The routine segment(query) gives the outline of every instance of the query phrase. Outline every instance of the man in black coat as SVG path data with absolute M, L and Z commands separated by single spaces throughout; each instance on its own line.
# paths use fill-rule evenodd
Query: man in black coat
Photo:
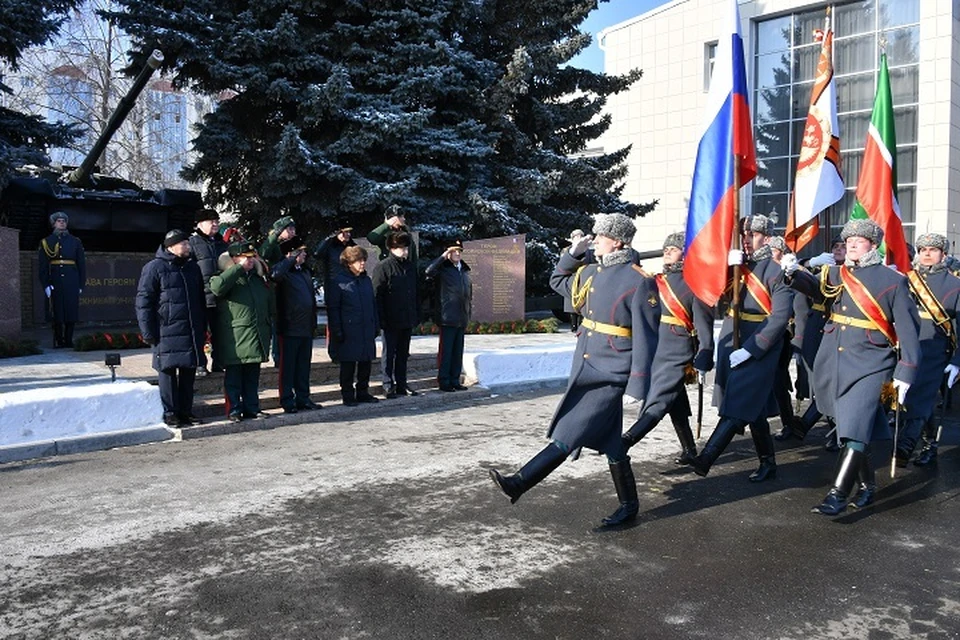
M 385 241 L 388 251 L 387 257 L 379 262 L 374 269 L 372 279 L 383 338 L 382 377 L 386 398 L 392 398 L 404 395 L 419 395 L 408 386 L 407 369 L 412 330 L 419 322 L 416 267 L 409 257 L 411 238 L 405 231 L 388 234 Z
M 172 230 L 166 234 L 162 246 L 156 251 L 156 257 L 145 265 L 140 276 L 136 301 L 136 310 L 139 327 L 144 341 L 151 345 L 153 352 L 153 366 L 158 375 L 164 422 L 169 426 L 184 426 L 200 423 L 192 413 L 196 368 L 201 365 L 205 327 L 205 306 L 203 278 L 197 263 L 190 259 L 191 247 L 188 234 L 180 230 Z
M 440 329 L 438 382 L 439 390 L 447 392 L 463 390 L 467 388 L 460 384 L 463 358 L 465 333 L 472 311 L 472 285 L 470 275 L 470 268 L 462 259 L 463 245 L 459 240 L 447 247 L 444 253 L 428 265 L 425 272 L 428 279 L 437 281 L 439 290 L 440 312 Z
M 206 208 L 196 212 L 196 229 L 189 239 L 191 255 L 198 265 L 203 277 L 205 300 L 205 330 L 210 335 L 211 349 L 211 371 L 223 371 L 217 352 L 211 347 L 216 341 L 212 338 L 217 326 L 217 299 L 210 289 L 209 282 L 211 277 L 219 272 L 218 262 L 220 255 L 227 251 L 227 244 L 219 233 L 219 216 L 217 210 Z M 199 376 L 206 375 L 206 358 L 197 370 Z
M 41 284 L 52 308 L 55 348 L 65 347 L 72 348 L 74 327 L 79 315 L 79 303 L 85 280 L 85 255 L 82 243 L 67 230 L 68 216 L 62 212 L 54 212 L 49 219 L 53 232 L 47 238 L 43 239 L 38 251 L 38 271 Z
M 352 227 L 343 223 L 320 243 L 314 252 L 314 256 L 321 280 L 323 284 L 325 303 L 328 308 L 332 289 L 336 286 L 335 279 L 340 274 L 349 273 L 349 269 L 344 269 L 340 258 L 345 249 L 356 245 L 352 238 Z M 340 358 L 337 341 L 333 340 L 330 331 L 330 323 L 327 324 L 326 339 L 329 355 L 333 362 L 339 362 Z
M 306 245 L 298 235 L 280 243 L 279 248 L 284 258 L 274 265 L 271 272 L 272 278 L 278 285 L 276 290 L 278 351 L 280 372 L 279 381 L 280 403 L 285 413 L 295 413 L 301 410 L 318 409 L 322 407 L 310 399 L 310 373 L 314 330 L 317 324 L 316 302 L 314 293 L 312 273 L 306 265 Z

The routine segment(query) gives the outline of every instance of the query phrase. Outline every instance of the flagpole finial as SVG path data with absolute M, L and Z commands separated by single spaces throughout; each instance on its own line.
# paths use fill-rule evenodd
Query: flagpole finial
M 885 35 L 881 34 L 879 38 L 878 43 L 881 53 L 886 54 L 886 50 L 888 41 Z

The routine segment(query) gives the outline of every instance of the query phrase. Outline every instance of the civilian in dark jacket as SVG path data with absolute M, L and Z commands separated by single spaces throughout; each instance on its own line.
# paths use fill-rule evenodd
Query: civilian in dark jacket
M 418 395 L 407 384 L 407 366 L 412 330 L 418 323 L 417 274 L 415 264 L 409 258 L 411 236 L 403 231 L 389 234 L 385 240 L 389 252 L 387 257 L 378 263 L 373 272 L 372 280 L 375 292 L 379 319 L 383 334 L 382 379 L 387 398 L 405 395 Z
M 454 391 L 467 389 L 460 384 L 464 346 L 465 329 L 470 320 L 472 300 L 472 286 L 469 273 L 470 268 L 461 258 L 463 247 L 459 241 L 446 249 L 444 253 L 426 268 L 426 277 L 437 281 L 439 289 L 441 334 L 440 332 L 438 384 L 441 391 Z
M 153 347 L 153 366 L 158 372 L 160 394 L 164 412 L 163 421 L 170 426 L 197 424 L 199 420 L 192 415 L 192 410 L 196 369 L 203 361 L 202 353 L 205 328 L 203 277 L 197 263 L 190 259 L 191 247 L 187 233 L 179 230 L 172 230 L 166 234 L 163 245 L 156 251 L 156 257 L 144 266 L 139 280 L 136 307 L 139 328 L 144 340 Z
M 296 236 L 279 244 L 280 250 L 285 257 L 272 268 L 272 278 L 277 284 L 277 333 L 278 337 L 280 374 L 279 378 L 280 402 L 285 413 L 295 413 L 300 410 L 320 409 L 320 405 L 310 401 L 310 376 L 313 336 L 316 325 L 316 303 L 314 294 L 312 273 L 306 265 L 306 247 L 300 236 Z
M 205 294 L 205 329 L 209 334 L 211 343 L 211 367 L 213 371 L 222 371 L 222 365 L 219 361 L 218 353 L 212 346 L 215 342 L 213 335 L 217 325 L 216 313 L 217 309 L 217 299 L 210 289 L 209 284 L 210 278 L 219 272 L 218 263 L 219 256 L 227 250 L 227 244 L 218 232 L 219 224 L 218 212 L 213 209 L 200 209 L 196 215 L 196 229 L 189 239 L 191 254 L 198 265 L 202 274 Z M 197 372 L 201 376 L 206 374 L 205 358 Z
M 342 271 L 334 279 L 326 297 L 330 340 L 328 350 L 339 355 L 341 394 L 345 405 L 354 406 L 359 402 L 378 402 L 369 392 L 369 382 L 371 370 L 371 362 L 376 356 L 376 335 L 379 324 L 372 282 L 365 272 L 367 250 L 353 245 L 344 249 L 341 255 Z

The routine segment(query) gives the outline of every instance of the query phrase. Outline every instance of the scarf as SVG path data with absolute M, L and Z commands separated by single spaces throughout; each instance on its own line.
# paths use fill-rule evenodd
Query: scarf
M 608 267 L 620 264 L 632 263 L 633 259 L 633 252 L 628 249 L 621 249 L 602 256 L 600 257 L 599 262 L 602 267 Z
M 750 261 L 755 262 L 759 262 L 765 259 L 772 258 L 772 250 L 770 246 L 765 245 L 760 248 L 756 250 L 748 256 Z
M 918 264 L 913 268 L 922 276 L 927 276 L 936 274 L 947 270 L 948 266 L 946 262 L 941 262 L 936 264 L 927 266 Z
M 845 259 L 845 265 L 849 268 L 862 268 L 879 264 L 883 264 L 884 259 L 883 258 L 876 249 L 871 249 L 860 258 L 860 260 L 855 262 L 848 258 Z
M 683 262 L 682 260 L 675 263 L 663 266 L 663 273 L 665 274 L 682 272 L 683 266 Z

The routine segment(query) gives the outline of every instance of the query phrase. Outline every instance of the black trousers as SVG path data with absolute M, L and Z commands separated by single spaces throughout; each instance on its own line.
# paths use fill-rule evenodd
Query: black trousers
M 310 376 L 313 338 L 309 337 L 298 337 L 279 335 L 278 339 L 279 345 L 279 390 L 281 407 L 285 409 L 303 408 L 309 399 L 310 389 Z
M 228 414 L 236 412 L 251 416 L 259 412 L 260 408 L 258 393 L 261 363 L 248 363 L 225 366 L 224 385 L 226 400 L 226 409 Z
M 348 398 L 369 393 L 369 383 L 372 366 L 370 361 L 340 361 L 340 382 L 341 392 L 344 398 Z M 356 387 L 354 392 L 354 377 L 356 380 Z
M 164 413 L 172 413 L 180 417 L 188 417 L 192 412 L 194 393 L 194 383 L 196 375 L 196 368 L 169 368 L 158 372 L 158 378 L 161 401 Z
M 465 329 L 461 327 L 449 326 L 441 326 L 438 356 L 438 382 L 440 386 L 452 386 L 460 384 L 460 379 L 462 368 L 464 349 Z
M 407 363 L 409 358 L 412 329 L 383 329 L 382 377 L 382 381 L 385 388 L 390 385 L 397 389 L 404 389 L 407 385 Z

